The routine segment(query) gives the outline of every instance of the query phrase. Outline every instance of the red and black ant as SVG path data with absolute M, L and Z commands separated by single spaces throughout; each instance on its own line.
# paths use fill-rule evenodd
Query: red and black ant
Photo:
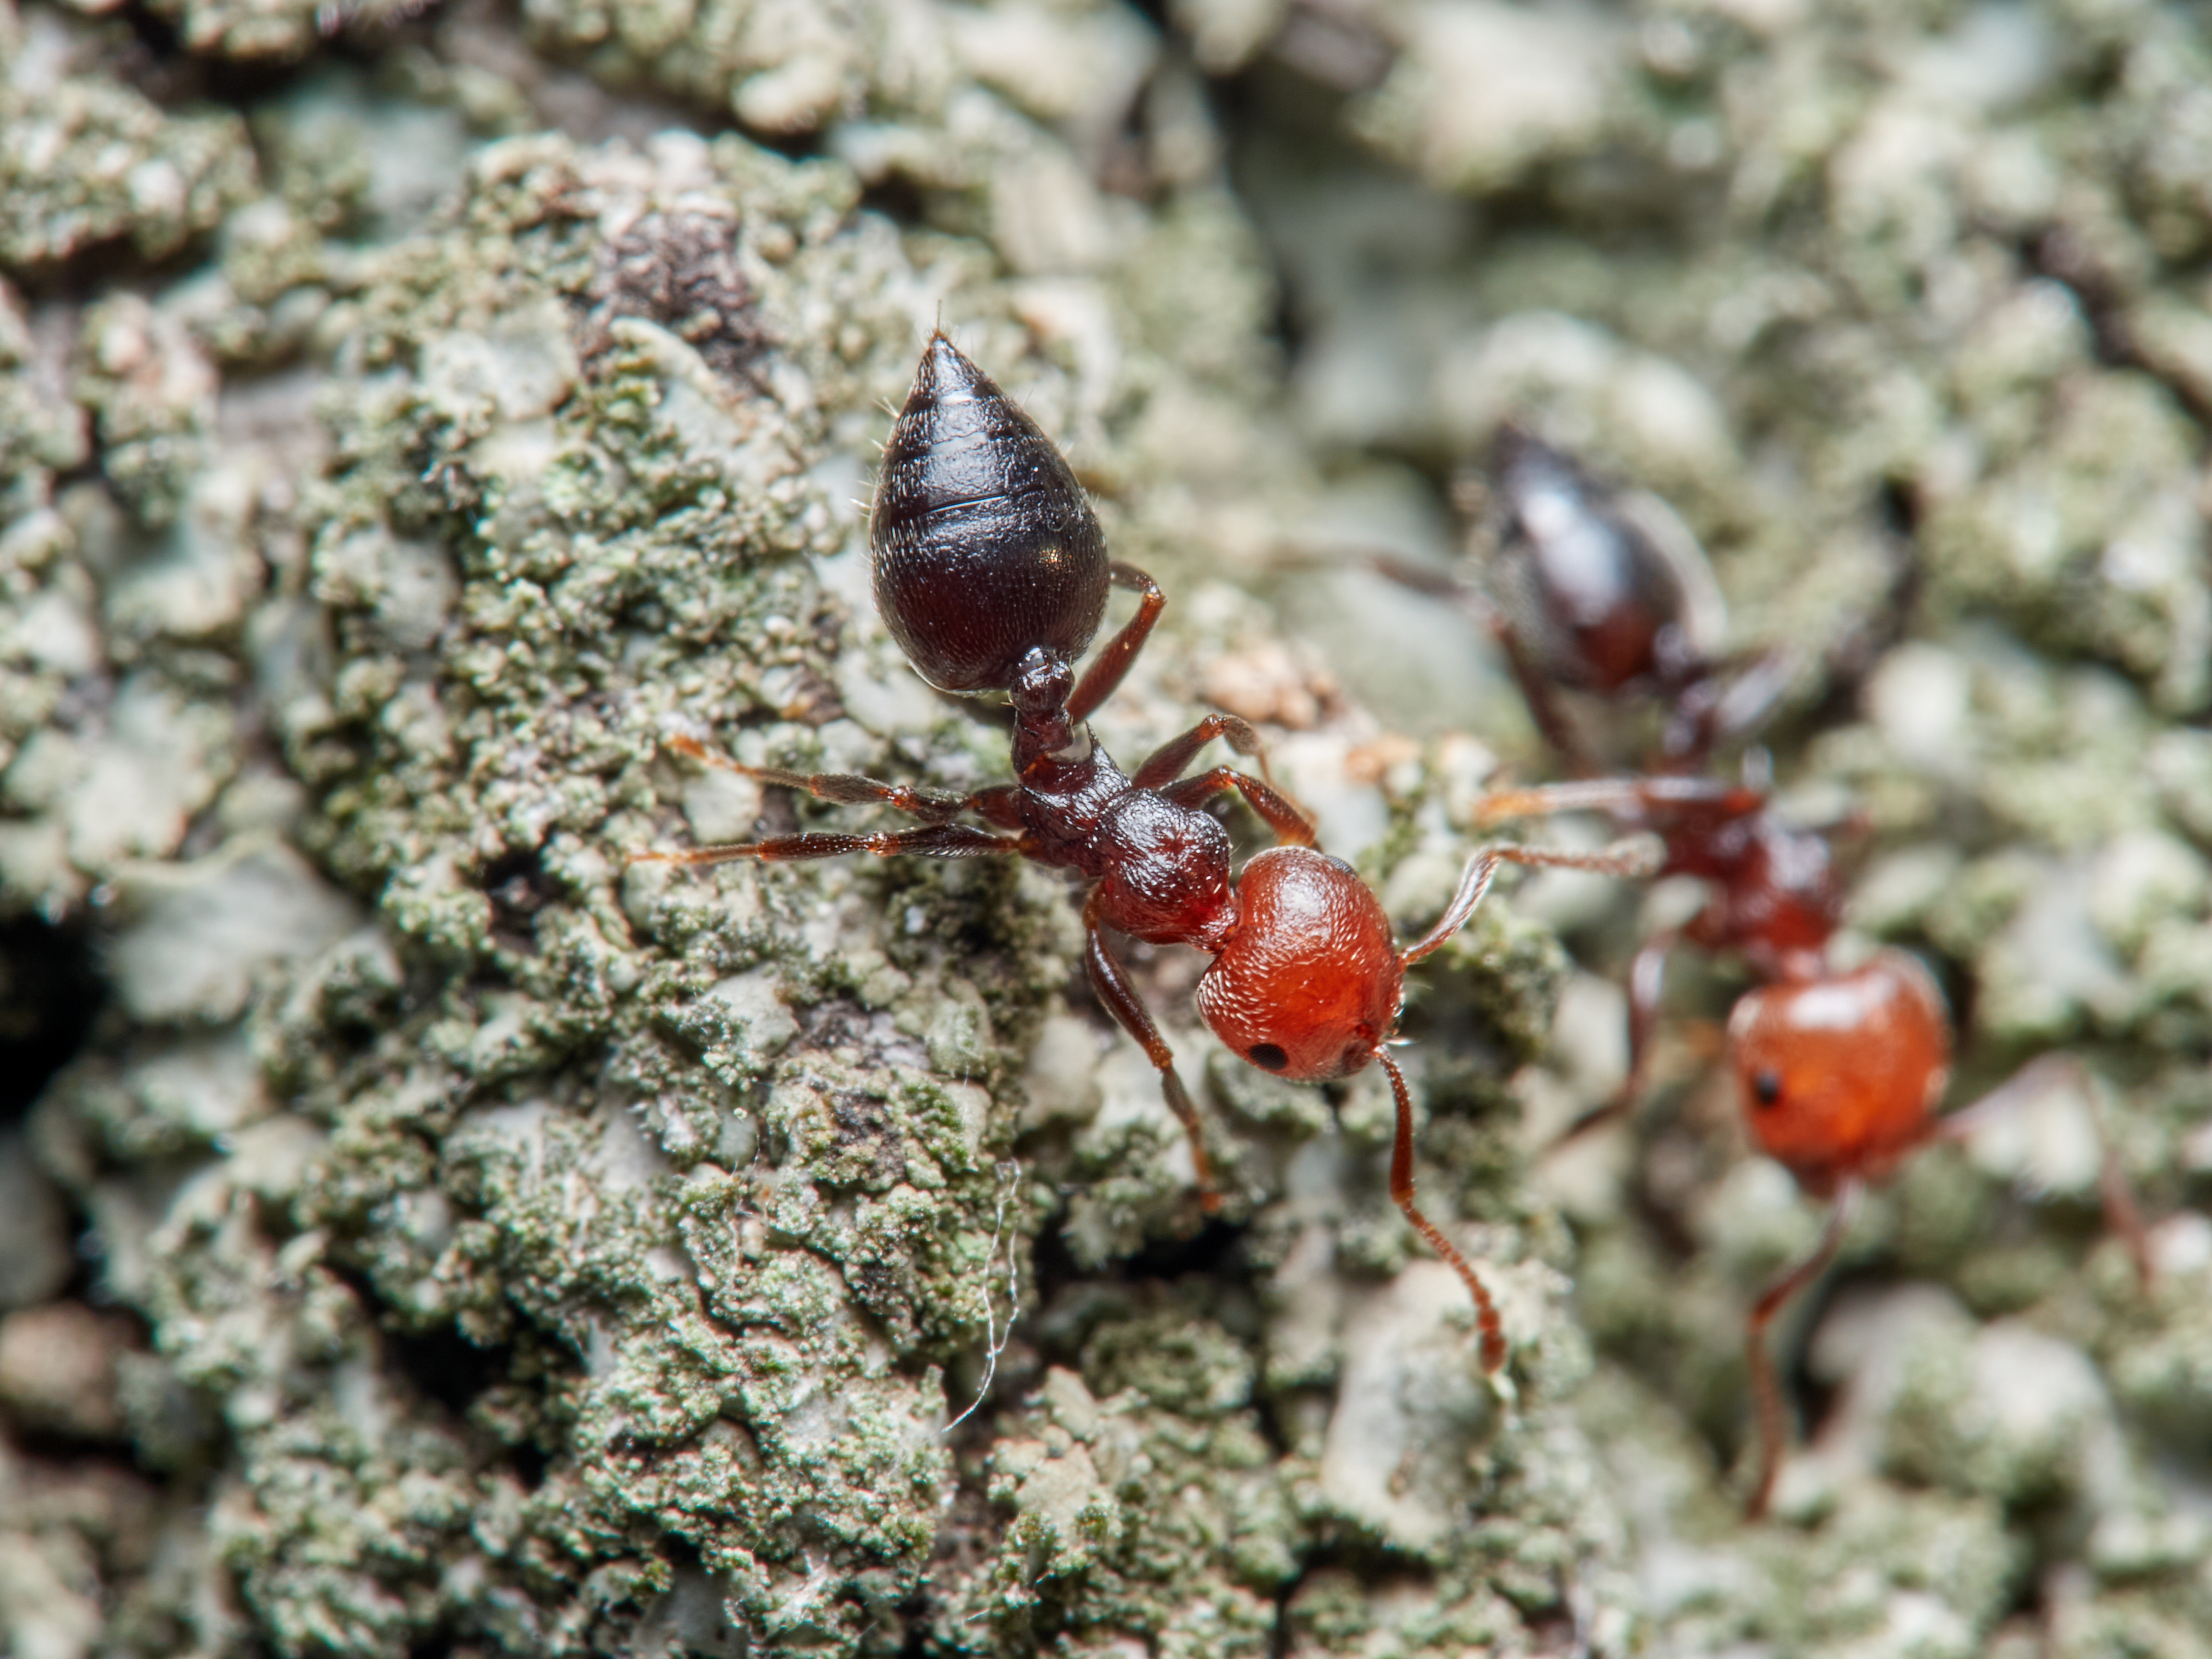
M 1828 835 L 1784 821 L 1762 784 L 1690 775 L 1721 740 L 1748 735 L 1771 713 L 1794 668 L 1787 652 L 1750 653 L 1731 661 L 1710 656 L 1696 587 L 1711 580 L 1687 532 L 1656 499 L 1607 487 L 1564 453 L 1508 424 L 1493 448 L 1495 517 L 1486 599 L 1430 574 L 1386 562 L 1385 574 L 1472 605 L 1501 641 L 1540 730 L 1573 771 L 1591 772 L 1590 757 L 1559 700 L 1562 690 L 1589 693 L 1609 703 L 1652 695 L 1666 707 L 1658 775 L 1593 779 L 1492 793 L 1478 807 L 1479 828 L 1513 817 L 1589 810 L 1608 812 L 1620 828 L 1656 833 L 1664 849 L 1655 874 L 1699 878 L 1711 887 L 1705 905 L 1685 925 L 1645 941 L 1630 967 L 1628 1074 L 1613 1100 L 1583 1115 L 1561 1139 L 1566 1141 L 1631 1109 L 1642 1091 L 1668 954 L 1682 940 L 1744 959 L 1762 982 L 1737 998 L 1728 1028 L 1728 1059 L 1753 1138 L 1814 1196 L 1833 1203 L 1817 1246 L 1762 1290 L 1747 1318 L 1747 1350 L 1760 1441 L 1748 1512 L 1763 1515 L 1780 1469 L 1788 1433 L 1783 1399 L 1765 1340 L 1771 1320 L 1833 1259 L 1865 1187 L 1887 1179 L 1911 1152 L 1934 1140 L 1961 1138 L 1984 1120 L 2071 1080 L 2094 1110 L 2094 1085 L 2077 1059 L 2047 1054 L 1970 1108 L 1938 1115 L 1950 1077 L 1954 1029 L 1942 991 L 1917 958 L 1893 949 L 1844 970 L 1830 956 L 1843 902 Z M 1889 596 L 1889 621 L 1845 629 L 1826 654 L 1831 678 L 1847 681 L 1863 671 L 1910 601 L 1914 573 L 1904 562 Z M 2116 1158 L 2106 1146 L 2101 1184 L 2108 1225 L 2124 1239 L 2144 1281 L 2151 1273 L 2146 1235 Z
M 1764 1515 L 1780 1468 L 1788 1433 L 1782 1394 L 1766 1344 L 1766 1328 L 1783 1307 L 1823 1272 L 1838 1250 L 1866 1186 L 1887 1180 L 1911 1152 L 1936 1140 L 1962 1139 L 1984 1121 L 2070 1082 L 2095 1111 L 2094 1085 L 2078 1059 L 2057 1054 L 2039 1058 L 1971 1107 L 1938 1114 L 1950 1077 L 1954 1029 L 1942 992 L 1917 957 L 1892 948 L 1848 970 L 1835 966 L 1829 949 L 1841 915 L 1841 896 L 1826 836 L 1783 823 L 1761 787 L 1709 779 L 1665 776 L 1570 782 L 1493 793 L 1480 804 L 1480 822 L 1584 809 L 1607 811 L 1622 825 L 1656 832 L 1665 849 L 1657 873 L 1698 877 L 1711 884 L 1707 902 L 1686 926 L 1645 942 L 1630 971 L 1630 1061 L 1627 1079 L 1613 1100 L 1577 1121 L 1567 1139 L 1631 1108 L 1640 1092 L 1668 952 L 1680 939 L 1744 957 L 1762 981 L 1737 998 L 1728 1026 L 1728 1059 L 1752 1138 L 1813 1196 L 1832 1200 L 1829 1219 L 1814 1249 L 1776 1277 L 1754 1300 L 1747 1322 L 1747 1350 L 1759 1430 L 1759 1455 L 1747 1510 L 1753 1519 Z M 2153 1275 L 2147 1237 L 2114 1152 L 2106 1144 L 2100 1184 L 2108 1227 L 2123 1239 L 2145 1285 Z
M 1401 1008 L 1405 973 L 1467 922 L 1504 862 L 1641 874 L 1650 863 L 1641 848 L 1574 854 L 1496 844 L 1476 850 L 1443 916 L 1416 942 L 1400 949 L 1381 903 L 1348 865 L 1319 853 L 1307 815 L 1266 782 L 1224 765 L 1186 779 L 1183 769 L 1216 737 L 1244 756 L 1261 755 L 1258 734 L 1240 718 L 1211 714 L 1125 775 L 1084 724 L 1120 683 L 1162 612 L 1164 595 L 1145 572 L 1108 559 L 1101 528 L 1067 464 L 1038 428 L 940 331 L 933 335 L 885 449 L 871 522 L 873 592 L 885 623 L 922 678 L 945 692 L 1011 694 L 1014 781 L 962 795 L 839 775 L 809 775 L 736 765 L 684 738 L 671 745 L 687 755 L 834 803 L 886 805 L 923 821 L 920 828 L 869 835 L 815 832 L 637 857 L 678 865 L 807 860 L 862 852 L 945 858 L 1011 855 L 1075 872 L 1091 884 L 1083 908 L 1087 975 L 1100 1000 L 1158 1070 L 1164 1097 L 1189 1137 L 1202 1206 L 1219 1207 L 1197 1112 L 1164 1040 L 1129 982 L 1108 935 L 1195 947 L 1212 956 L 1194 991 L 1200 1013 L 1231 1052 L 1267 1073 L 1299 1082 L 1345 1079 L 1378 1061 L 1389 1077 L 1397 1109 L 1389 1193 L 1412 1226 L 1456 1270 L 1474 1300 L 1486 1373 L 1503 1367 L 1506 1345 L 1495 1303 L 1469 1262 L 1414 1203 L 1412 1097 L 1388 1046 Z M 1256 854 L 1232 875 L 1229 836 L 1203 804 L 1234 788 L 1282 843 Z M 1139 610 L 1079 679 L 1073 666 L 1100 626 L 1111 586 L 1137 592 Z M 972 811 L 988 829 L 952 821 Z

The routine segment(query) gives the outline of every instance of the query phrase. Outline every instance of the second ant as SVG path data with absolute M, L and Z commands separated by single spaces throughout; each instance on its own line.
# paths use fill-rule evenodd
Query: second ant
M 1628 1072 L 1613 1099 L 1585 1113 L 1563 1137 L 1570 1140 L 1632 1109 L 1643 1092 L 1669 955 L 1680 942 L 1741 958 L 1759 982 L 1738 996 L 1727 1025 L 1727 1063 L 1751 1139 L 1831 1211 L 1812 1251 L 1779 1273 L 1753 1301 L 1744 1339 L 1759 1438 L 1747 1512 L 1759 1517 L 1770 1502 L 1787 1446 L 1786 1411 L 1766 1333 L 1774 1319 L 1834 1258 L 1866 1188 L 1886 1181 L 1920 1147 L 1966 1136 L 1989 1118 L 2068 1086 L 2095 1109 L 2095 1082 L 2075 1057 L 2045 1054 L 1972 1104 L 1945 1115 L 1955 1032 L 1942 991 L 1917 957 L 1890 948 L 1847 967 L 1833 951 L 1844 905 L 1827 834 L 1786 822 L 1760 783 L 1685 775 L 1721 739 L 1752 731 L 1786 688 L 1788 653 L 1759 653 L 1733 684 L 1696 643 L 1684 556 L 1653 525 L 1680 523 L 1595 482 L 1571 458 L 1510 427 L 1495 450 L 1505 520 L 1494 581 L 1514 599 L 1492 618 L 1538 725 L 1572 769 L 1589 770 L 1589 754 L 1557 702 L 1560 684 L 1611 698 L 1651 694 L 1669 705 L 1659 775 L 1577 781 L 1493 793 L 1480 805 L 1477 826 L 1573 811 L 1606 813 L 1618 830 L 1655 833 L 1664 849 L 1656 874 L 1702 880 L 1708 896 L 1688 922 L 1644 941 L 1628 971 Z M 2142 1283 L 2152 1278 L 2148 1243 L 2130 1188 L 2107 1143 L 2100 1183 L 2108 1229 L 2124 1242 Z M 1866 630 L 1849 630 L 1850 649 L 1863 652 Z

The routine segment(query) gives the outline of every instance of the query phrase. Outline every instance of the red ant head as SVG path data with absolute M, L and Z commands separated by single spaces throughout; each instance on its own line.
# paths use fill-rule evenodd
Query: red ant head
M 1292 846 L 1265 849 L 1249 860 L 1237 882 L 1237 925 L 1195 989 L 1197 1005 L 1211 1028 L 1233 1052 L 1264 1070 L 1294 1081 L 1317 1081 L 1348 1076 L 1365 1067 L 1388 1035 L 1400 1009 L 1404 973 L 1388 917 L 1374 895 L 1349 866 L 1309 848 Z
M 1730 1054 L 1749 1127 L 1764 1152 L 1788 1167 L 1808 1192 L 1823 1195 L 1846 1175 L 1878 1179 L 1923 1137 L 1949 1079 L 1950 1021 L 1941 991 L 1917 959 L 1892 950 L 1849 974 L 1757 988 L 1738 1000 L 1729 1023 Z
M 909 395 L 885 448 L 870 523 L 874 596 L 885 624 L 921 674 L 945 690 L 1012 690 L 1024 654 L 1039 647 L 1069 662 L 1081 656 L 1103 617 L 1110 578 L 1103 536 L 1083 490 L 1056 448 L 988 376 L 939 332 L 927 344 Z

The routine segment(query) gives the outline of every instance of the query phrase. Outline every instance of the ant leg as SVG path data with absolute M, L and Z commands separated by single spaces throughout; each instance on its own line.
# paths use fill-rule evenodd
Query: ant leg
M 1585 777 L 1600 770 L 1561 704 L 1553 684 L 1530 659 L 1511 623 L 1484 594 L 1442 571 L 1383 553 L 1370 558 L 1370 568 L 1410 590 L 1455 605 L 1490 633 L 1503 652 L 1540 735 L 1566 763 L 1570 770 Z
M 1641 835 L 1588 852 L 1529 847 L 1516 843 L 1493 843 L 1476 849 L 1448 909 L 1429 933 L 1401 953 L 1401 964 L 1408 968 L 1440 947 L 1466 923 L 1486 896 L 1502 865 L 1510 862 L 1525 866 L 1571 868 L 1634 879 L 1646 878 L 1656 871 L 1662 852 L 1652 837 Z
M 1562 758 L 1571 771 L 1585 777 L 1600 770 L 1589 749 L 1568 718 L 1551 680 L 1533 662 L 1516 631 L 1502 614 L 1492 611 L 1488 617 L 1492 633 L 1502 648 L 1538 732 Z
M 1024 828 L 1020 808 L 1020 786 L 1007 783 L 979 791 L 967 798 L 966 805 L 987 822 L 999 828 L 1020 830 Z
M 1396 1124 L 1389 1179 L 1390 1195 L 1408 1222 L 1465 1283 L 1474 1303 L 1480 1336 L 1481 1363 L 1486 1374 L 1494 1376 L 1504 1368 L 1507 1349 L 1501 1318 L 1492 1295 L 1465 1256 L 1416 1206 L 1413 1165 L 1413 1122 L 1410 1094 L 1401 1071 L 1385 1049 L 1377 1048 L 1375 1054 L 1390 1079 L 1396 1108 Z
M 1080 722 L 1105 701 L 1118 686 L 1152 629 L 1166 602 L 1164 592 L 1150 575 L 1131 565 L 1117 561 L 1109 565 L 1109 576 L 1113 585 L 1140 594 L 1139 610 L 1127 624 L 1109 641 L 1078 684 L 1066 707 L 1070 722 Z
M 1219 1212 L 1222 1202 L 1203 1142 L 1201 1123 L 1196 1109 L 1175 1068 L 1174 1054 L 1128 982 L 1121 965 L 1113 955 L 1097 918 L 1095 899 L 1085 907 L 1085 965 L 1092 988 L 1117 1022 L 1139 1042 L 1158 1073 L 1164 1099 L 1185 1129 L 1192 1152 L 1200 1206 L 1208 1215 Z
M 1781 1308 L 1828 1267 L 1856 1212 L 1863 1188 L 1858 1182 L 1845 1180 L 1840 1186 L 1820 1240 L 1808 1255 L 1783 1272 L 1761 1291 L 1747 1317 L 1747 1352 L 1759 1445 L 1756 1478 L 1746 1507 L 1747 1519 L 1757 1520 L 1764 1516 L 1780 1468 L 1788 1438 L 1787 1414 L 1778 1381 L 1765 1340 L 1767 1328 Z
M 778 769 L 748 766 L 716 753 L 689 737 L 675 736 L 665 739 L 668 748 L 708 766 L 748 776 L 768 785 L 793 788 L 823 800 L 846 805 L 882 804 L 931 823 L 942 823 L 972 806 L 981 810 L 981 797 L 998 792 L 986 791 L 978 795 L 958 795 L 947 792 L 881 782 L 855 775 L 796 773 Z
M 1226 788 L 1235 787 L 1284 844 L 1312 847 L 1316 840 L 1315 827 L 1300 807 L 1259 781 L 1224 766 L 1194 778 L 1182 781 L 1160 789 L 1161 795 L 1180 805 L 1194 807 Z
M 1188 731 L 1164 745 L 1143 762 L 1131 779 L 1139 788 L 1160 789 L 1177 778 L 1200 750 L 1216 737 L 1225 738 L 1235 753 L 1256 759 L 1263 777 L 1271 787 L 1274 781 L 1262 741 L 1254 727 L 1239 717 L 1218 712 L 1211 714 Z
M 1368 558 L 1369 568 L 1389 580 L 1425 597 L 1442 599 L 1459 605 L 1485 626 L 1492 625 L 1495 614 L 1484 597 L 1444 569 L 1387 553 L 1376 553 Z
M 1770 720 L 1784 697 L 1802 676 L 1804 665 L 1801 653 L 1788 647 L 1777 647 L 1756 656 L 1714 694 L 1705 711 L 1695 757 L 1702 760 L 1717 743 L 1752 738 Z
M 1549 1150 L 1555 1150 L 1630 1112 L 1642 1094 L 1649 1060 L 1650 1044 L 1660 1004 L 1668 957 L 1680 937 L 1679 930 L 1670 930 L 1643 944 L 1633 960 L 1629 975 L 1628 1066 L 1622 1085 L 1610 1100 L 1583 1114 L 1553 1142 Z
M 865 835 L 809 832 L 749 843 L 716 845 L 675 851 L 632 853 L 627 860 L 630 864 L 659 863 L 697 866 L 746 860 L 770 862 L 811 860 L 865 852 L 884 857 L 908 855 L 951 859 L 1022 853 L 1024 844 L 1020 837 L 995 835 L 965 824 L 926 824 L 908 830 Z
M 1381 553 L 1370 558 L 1370 568 L 1409 590 L 1454 605 L 1490 635 L 1504 653 L 1540 736 L 1565 760 L 1571 772 L 1587 777 L 1601 769 L 1559 701 L 1554 683 L 1534 663 L 1506 614 L 1478 588 L 1436 568 Z
M 1972 1104 L 1932 1121 L 1929 1138 L 1963 1142 L 1990 1118 L 2032 1102 L 2051 1089 L 2070 1086 L 2087 1104 L 2100 1151 L 2100 1194 L 2106 1229 L 2123 1241 L 2142 1286 L 2148 1288 L 2155 1278 L 2148 1232 L 2130 1184 L 2109 1134 L 2097 1081 L 2084 1063 L 2070 1054 L 2047 1054 L 2027 1064 L 2007 1080 Z

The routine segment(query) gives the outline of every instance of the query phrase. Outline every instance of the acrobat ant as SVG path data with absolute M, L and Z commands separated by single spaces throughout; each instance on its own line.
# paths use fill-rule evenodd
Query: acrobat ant
M 1405 974 L 1466 923 L 1505 861 L 1639 874 L 1649 866 L 1640 848 L 1576 854 L 1493 844 L 1476 850 L 1443 916 L 1412 945 L 1397 947 L 1383 907 L 1348 865 L 1317 851 L 1311 820 L 1268 783 L 1224 765 L 1185 779 L 1183 770 L 1217 737 L 1243 756 L 1261 756 L 1259 735 L 1241 718 L 1212 713 L 1126 775 L 1093 740 L 1085 721 L 1118 686 L 1163 611 L 1164 594 L 1145 572 L 1108 558 L 1100 526 L 1067 464 L 1038 428 L 940 331 L 933 332 L 885 449 L 871 522 L 873 593 L 886 625 L 921 677 L 943 691 L 1011 696 L 1012 781 L 962 795 L 841 775 L 811 775 L 738 765 L 684 738 L 671 745 L 691 757 L 837 804 L 882 804 L 922 821 L 917 829 L 872 834 L 807 832 L 751 842 L 637 855 L 638 860 L 696 866 L 739 860 L 787 861 L 867 853 L 945 858 L 1012 855 L 1076 872 L 1090 884 L 1083 908 L 1086 970 L 1096 995 L 1157 1068 L 1164 1100 L 1188 1134 L 1202 1206 L 1220 1205 L 1195 1109 L 1165 1041 L 1130 984 L 1108 934 L 1194 947 L 1212 956 L 1194 991 L 1201 1017 L 1233 1054 L 1276 1077 L 1315 1082 L 1349 1077 L 1376 1061 L 1388 1074 L 1397 1109 L 1389 1194 L 1409 1223 L 1460 1275 L 1476 1305 L 1485 1371 L 1498 1372 L 1507 1352 L 1499 1314 L 1480 1277 L 1414 1201 L 1412 1101 L 1403 1073 L 1386 1048 L 1401 1008 Z M 1233 788 L 1278 837 L 1232 874 L 1229 836 L 1203 804 Z M 1073 665 L 1091 642 L 1115 586 L 1139 594 L 1139 610 L 1078 679 Z M 953 822 L 965 811 L 989 828 Z
M 1681 940 L 1742 957 L 1762 981 L 1737 998 L 1728 1024 L 1728 1060 L 1752 1139 L 1813 1197 L 1831 1200 L 1830 1217 L 1814 1249 L 1764 1287 L 1747 1316 L 1747 1350 L 1760 1446 L 1747 1513 L 1759 1519 L 1768 1505 L 1787 1443 L 1787 1419 L 1765 1334 L 1778 1311 L 1824 1271 L 1838 1251 L 1866 1187 L 1887 1181 L 1912 1152 L 1937 1140 L 1962 1139 L 1985 1121 L 2070 1081 L 2095 1111 L 2096 1095 L 2087 1069 L 2073 1055 L 2045 1054 L 1969 1107 L 1940 1114 L 1951 1073 L 1954 1027 L 1942 989 L 1915 956 L 1886 948 L 1853 969 L 1838 967 L 1830 949 L 1841 915 L 1841 896 L 1826 837 L 1781 821 L 1763 788 L 1706 778 L 1662 777 L 1577 781 L 1497 793 L 1481 803 L 1480 822 L 1581 810 L 1606 811 L 1623 825 L 1656 832 L 1665 849 L 1657 874 L 1700 877 L 1711 885 L 1706 903 L 1686 926 L 1645 942 L 1630 974 L 1630 1062 L 1626 1081 L 1613 1100 L 1578 1119 L 1566 1139 L 1630 1109 L 1640 1092 L 1668 952 Z M 2144 1284 L 2153 1277 L 2148 1237 L 2115 1154 L 2106 1143 L 2100 1185 L 2108 1228 L 2122 1238 Z

